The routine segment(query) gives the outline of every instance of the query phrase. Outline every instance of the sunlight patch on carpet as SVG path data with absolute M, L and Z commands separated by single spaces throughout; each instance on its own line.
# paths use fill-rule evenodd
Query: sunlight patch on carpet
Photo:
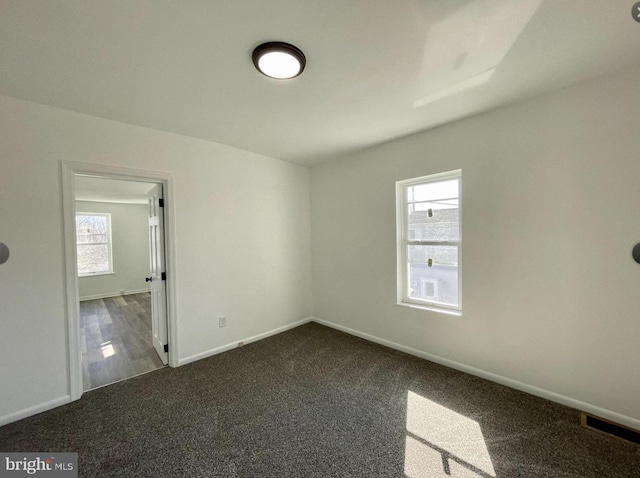
M 407 398 L 407 435 L 405 445 L 405 475 L 411 478 L 432 477 L 475 477 L 494 478 L 496 474 L 480 426 L 477 422 L 410 391 Z

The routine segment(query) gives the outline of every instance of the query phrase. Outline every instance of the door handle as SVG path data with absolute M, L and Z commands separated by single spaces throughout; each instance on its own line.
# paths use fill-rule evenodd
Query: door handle
M 146 282 L 150 282 L 154 279 L 152 277 L 148 277 L 146 278 L 145 279 Z

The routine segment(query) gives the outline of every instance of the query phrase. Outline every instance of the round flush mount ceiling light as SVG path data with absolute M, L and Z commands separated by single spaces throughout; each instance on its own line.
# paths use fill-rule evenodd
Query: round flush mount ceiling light
M 306 59 L 302 51 L 296 47 L 290 44 L 282 42 L 268 42 L 260 45 L 254 49 L 252 56 L 253 62 L 258 71 L 267 76 L 276 79 L 291 79 L 301 74 L 306 66 Z

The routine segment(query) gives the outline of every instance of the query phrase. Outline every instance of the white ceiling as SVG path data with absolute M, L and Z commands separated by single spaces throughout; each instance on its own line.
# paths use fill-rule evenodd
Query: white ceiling
M 152 183 L 139 182 L 124 180 L 118 180 L 74 175 L 75 199 L 79 201 L 104 202 L 126 203 L 137 204 L 147 204 L 148 199 L 147 192 L 156 185 Z
M 634 0 L 185 0 L 118 0 L 83 2 L 67 0 L 0 0 L 0 94 L 11 96 L 102 117 L 219 142 L 293 162 L 310 165 L 341 154 L 429 128 L 497 106 L 640 63 L 640 24 L 631 19 Z M 251 61 L 252 48 L 269 39 L 290 42 L 305 51 L 308 66 L 300 77 L 289 81 L 272 80 L 257 73 Z

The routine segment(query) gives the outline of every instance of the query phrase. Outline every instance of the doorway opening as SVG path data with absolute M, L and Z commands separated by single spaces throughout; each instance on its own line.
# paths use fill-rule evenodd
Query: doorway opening
M 161 184 L 96 177 L 75 174 L 74 178 L 76 215 L 76 239 L 83 387 L 86 391 L 161 368 L 168 362 L 163 348 L 166 326 L 161 320 L 166 323 L 163 286 L 159 270 L 164 259 L 163 247 L 156 247 L 157 229 L 161 222 L 157 219 L 163 208 L 156 207 L 161 197 Z M 156 271 L 157 281 L 153 282 L 152 271 Z M 160 345 L 154 348 L 154 337 Z
M 161 368 L 168 364 L 175 367 L 177 354 L 169 345 L 175 338 L 173 306 L 174 289 L 170 280 L 172 235 L 170 226 L 173 220 L 170 209 L 171 177 L 165 174 L 78 163 L 63 162 L 63 187 L 69 345 L 70 394 L 73 400 L 80 398 L 83 392 Z

